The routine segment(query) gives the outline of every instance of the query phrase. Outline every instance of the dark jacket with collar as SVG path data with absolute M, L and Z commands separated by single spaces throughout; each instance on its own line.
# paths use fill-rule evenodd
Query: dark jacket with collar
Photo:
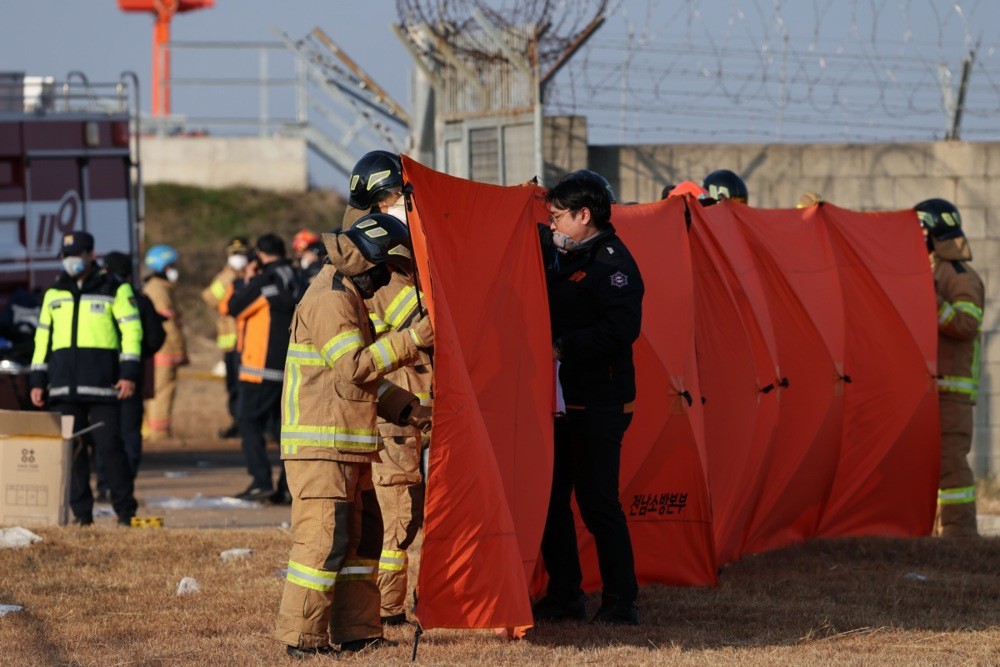
M 611 226 L 601 231 L 576 251 L 562 254 L 553 246 L 551 230 L 540 224 L 539 229 L 545 263 L 553 343 L 561 352 L 560 380 L 567 406 L 616 406 L 631 402 L 635 397 L 635 376 L 631 347 L 640 333 L 644 286 L 637 264 Z

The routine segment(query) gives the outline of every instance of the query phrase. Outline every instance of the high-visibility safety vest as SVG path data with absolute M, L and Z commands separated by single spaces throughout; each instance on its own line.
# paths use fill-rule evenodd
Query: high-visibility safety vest
M 937 257 L 932 257 L 934 261 L 934 276 L 938 301 L 938 389 L 941 394 L 974 402 L 978 395 L 981 360 L 981 330 L 983 319 L 984 287 L 981 279 L 967 261 L 956 260 L 944 261 Z
M 30 384 L 32 388 L 49 388 L 49 396 L 53 401 L 76 402 L 110 402 L 118 400 L 114 385 L 121 379 L 136 381 L 140 371 L 142 327 L 134 293 L 130 285 L 102 272 L 92 270 L 84 279 L 82 286 L 64 272 L 45 293 L 35 337 Z

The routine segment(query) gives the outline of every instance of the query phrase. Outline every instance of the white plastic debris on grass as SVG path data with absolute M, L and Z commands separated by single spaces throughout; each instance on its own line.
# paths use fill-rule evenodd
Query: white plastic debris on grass
M 151 508 L 176 510 L 191 509 L 260 509 L 261 503 L 229 497 L 204 497 L 199 493 L 191 498 L 182 498 L 170 496 L 152 496 L 147 498 L 146 507 Z
M 0 530 L 0 548 L 19 548 L 28 546 L 35 542 L 42 541 L 43 538 L 24 528 L 19 526 L 8 528 Z
M 23 607 L 18 605 L 14 605 L 0 604 L 0 617 L 4 616 L 8 613 L 15 613 L 23 611 Z
M 116 514 L 111 504 L 103 503 L 98 503 L 93 506 L 92 515 L 95 517 L 114 517 Z
M 927 576 L 914 572 L 910 572 L 903 576 L 906 580 L 922 582 L 927 580 L 928 578 Z
M 220 553 L 220 557 L 224 563 L 246 559 L 252 555 L 253 551 L 249 548 L 232 548 Z
M 176 595 L 181 596 L 201 593 L 201 589 L 199 583 L 192 577 L 184 577 L 180 582 L 177 588 Z

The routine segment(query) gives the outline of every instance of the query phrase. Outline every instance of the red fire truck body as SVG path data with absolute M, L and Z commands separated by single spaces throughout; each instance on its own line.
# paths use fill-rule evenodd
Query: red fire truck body
M 135 96 L 134 83 L 91 84 L 78 74 L 75 80 L 61 85 L 50 80 L 40 87 L 40 100 L 19 93 L 19 86 L 0 80 L 0 300 L 4 300 L 16 287 L 32 290 L 48 288 L 61 269 L 59 253 L 62 236 L 77 229 L 93 233 L 99 257 L 115 249 L 137 257 L 141 239 L 141 188 L 137 141 L 132 139 L 137 117 L 131 101 Z

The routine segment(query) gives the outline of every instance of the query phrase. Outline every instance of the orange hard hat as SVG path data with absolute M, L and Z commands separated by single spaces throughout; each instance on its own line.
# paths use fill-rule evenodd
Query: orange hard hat
M 686 194 L 691 194 L 698 198 L 700 198 L 708 195 L 708 191 L 700 185 L 693 181 L 682 181 L 672 188 L 669 193 L 668 197 L 680 196 Z
M 293 236 L 292 247 L 297 252 L 303 252 L 307 249 L 309 245 L 320 240 L 320 237 L 315 233 L 307 229 L 302 229 Z

